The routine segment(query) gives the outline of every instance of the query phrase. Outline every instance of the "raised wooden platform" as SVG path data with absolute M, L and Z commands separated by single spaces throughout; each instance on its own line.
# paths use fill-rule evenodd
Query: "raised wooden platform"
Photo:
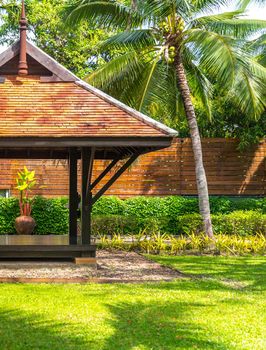
M 94 258 L 96 255 L 96 245 L 0 245 L 0 259 L 48 259 L 64 259 L 87 258 L 89 257 Z
M 53 246 L 58 245 L 62 245 L 64 246 L 69 244 L 69 235 L 65 234 L 66 235 L 0 235 L 0 246 L 4 246 L 9 245 L 7 246 L 20 245 L 24 246 L 39 245 L 37 246 L 44 245 Z M 79 244 L 81 243 L 79 239 Z
M 96 245 L 81 244 L 80 242 L 76 245 L 69 245 L 69 235 L 26 235 L 22 236 L 18 235 L 2 235 L 0 238 L 0 260 L 11 259 L 66 259 L 87 258 L 95 258 L 96 254 Z

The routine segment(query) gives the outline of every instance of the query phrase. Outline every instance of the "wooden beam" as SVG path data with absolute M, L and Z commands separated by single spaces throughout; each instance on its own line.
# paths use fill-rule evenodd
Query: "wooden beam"
M 110 147 L 136 147 L 134 148 L 149 147 L 164 148 L 170 146 L 173 138 L 169 137 L 141 137 L 137 136 L 127 137 L 128 136 L 122 137 L 72 137 L 45 137 L 38 136 L 34 137 L 0 137 L 0 148 L 41 148 L 84 147 L 99 147 L 103 148 Z
M 69 159 L 69 148 L 67 147 L 60 149 L 55 148 L 51 148 L 23 148 L 25 149 L 17 148 L 0 148 L 0 159 L 57 159 L 55 160 L 62 159 Z M 111 148 L 99 149 L 95 151 L 95 159 L 103 159 L 112 160 L 118 156 L 117 152 L 116 152 Z M 121 159 L 128 158 L 128 154 L 126 157 L 126 147 L 124 151 L 119 156 Z M 80 151 L 78 151 L 78 157 L 80 160 L 81 156 Z M 143 152 L 147 151 L 143 147 Z
M 114 159 L 106 168 L 98 177 L 92 184 L 91 186 L 91 190 L 93 190 L 97 185 L 108 173 L 118 162 L 121 159 L 117 158 L 119 159 Z
M 119 177 L 123 174 L 134 161 L 138 158 L 139 154 L 133 154 L 128 160 L 112 177 L 98 192 L 93 198 L 92 200 L 92 204 L 93 204 L 104 194 Z
M 19 40 L 15 42 L 15 43 L 0 54 L 0 67 L 1 67 L 6 63 L 16 56 L 19 52 L 20 42 Z
M 95 148 L 82 148 L 81 154 L 82 170 L 82 185 L 81 208 L 81 232 L 82 244 L 90 244 L 91 240 L 91 220 L 92 204 L 91 181 L 92 176 L 93 164 L 95 152 Z
M 77 212 L 78 208 L 78 204 L 77 181 L 77 151 L 74 149 L 70 149 L 69 154 L 69 244 L 72 245 L 76 245 L 77 243 L 77 226 L 78 214 Z

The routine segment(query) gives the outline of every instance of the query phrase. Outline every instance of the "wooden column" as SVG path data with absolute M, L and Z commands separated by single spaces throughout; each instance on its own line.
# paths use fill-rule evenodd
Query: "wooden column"
M 77 212 L 78 208 L 78 204 L 77 181 L 77 153 L 75 149 L 71 149 L 69 152 L 69 244 L 72 245 L 77 245 L 77 226 L 78 214 Z
M 94 148 L 82 148 L 81 154 L 82 170 L 82 177 L 81 181 L 82 185 L 81 209 L 81 234 L 82 244 L 91 244 L 91 223 L 92 201 L 91 182 L 93 165 L 94 155 L 95 151 Z

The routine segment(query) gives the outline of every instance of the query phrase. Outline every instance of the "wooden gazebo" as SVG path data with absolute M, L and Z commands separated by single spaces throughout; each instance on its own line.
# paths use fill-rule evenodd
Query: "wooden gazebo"
M 172 139 L 176 134 L 174 130 L 130 108 L 81 80 L 49 56 L 26 39 L 27 23 L 23 4 L 20 25 L 20 39 L 0 55 L 0 158 L 11 159 L 69 159 L 69 245 L 0 245 L 0 258 L 6 257 L 15 258 L 53 257 L 58 258 L 95 257 L 95 246 L 91 245 L 91 213 L 93 205 L 138 157 L 142 154 L 170 146 Z M 77 209 L 78 205 L 77 186 L 77 162 L 81 158 L 82 177 L 81 182 L 81 243 L 77 242 Z M 95 159 L 111 160 L 109 164 L 100 176 L 92 182 L 93 163 Z M 118 162 L 124 159 L 122 165 L 97 193 L 92 194 L 93 190 Z

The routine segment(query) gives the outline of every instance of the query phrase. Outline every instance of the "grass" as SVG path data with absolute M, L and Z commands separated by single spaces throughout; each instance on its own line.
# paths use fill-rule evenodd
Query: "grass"
M 172 257 L 151 256 L 150 258 L 177 269 L 185 273 L 185 278 L 170 283 L 127 285 L 56 285 L 5 284 L 0 285 L 0 350 L 48 349 L 53 350 L 114 350 L 142 350 L 217 349 L 222 350 L 241 349 L 261 350 L 266 348 L 265 332 L 266 318 L 266 258 L 262 257 L 241 258 L 180 256 Z

